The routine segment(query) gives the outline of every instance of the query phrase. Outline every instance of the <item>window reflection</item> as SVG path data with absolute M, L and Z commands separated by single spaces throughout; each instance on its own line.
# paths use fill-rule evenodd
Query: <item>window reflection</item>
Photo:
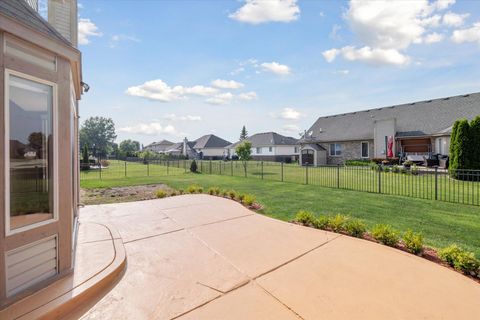
M 10 144 L 9 148 L 10 156 L 10 225 L 12 230 L 53 218 L 54 207 L 53 176 L 53 87 L 15 76 L 9 76 L 9 134 Z

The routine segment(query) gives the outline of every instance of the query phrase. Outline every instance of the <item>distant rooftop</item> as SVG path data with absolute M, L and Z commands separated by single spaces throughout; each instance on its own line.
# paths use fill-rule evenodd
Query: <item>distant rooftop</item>
M 446 133 L 455 120 L 463 118 L 471 119 L 480 114 L 480 92 L 462 95 L 422 101 L 378 108 L 340 114 L 321 117 L 317 120 L 307 132 L 307 137 L 311 136 L 312 139 L 320 141 L 347 141 L 354 140 L 373 139 L 374 129 L 374 121 L 389 119 L 396 119 L 396 124 L 397 136 L 421 136 L 432 135 L 444 132 Z

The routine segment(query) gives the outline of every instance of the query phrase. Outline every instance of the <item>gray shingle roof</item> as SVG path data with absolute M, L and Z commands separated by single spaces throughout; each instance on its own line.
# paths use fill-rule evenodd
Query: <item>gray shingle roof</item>
M 291 137 L 284 136 L 274 132 L 268 132 L 264 133 L 258 133 L 247 138 L 247 140 L 251 142 L 253 147 L 267 146 L 286 145 L 295 145 L 298 143 L 298 139 Z M 241 142 L 239 141 L 235 143 L 228 146 L 228 148 L 234 148 Z
M 480 114 L 480 93 L 475 93 L 451 97 L 405 104 L 361 111 L 324 117 L 320 117 L 307 132 L 307 140 L 324 141 L 343 141 L 373 139 L 374 135 L 374 121 L 396 118 L 396 129 L 398 137 L 434 135 L 440 133 L 452 126 L 453 122 L 458 119 L 465 118 L 470 120 Z
M 163 140 L 159 142 L 154 142 L 148 145 L 147 147 L 158 146 L 170 146 L 174 144 L 174 143 L 167 140 Z
M 209 134 L 210 135 L 205 135 L 195 140 L 195 144 L 194 147 L 195 149 L 214 148 L 223 148 L 231 144 L 232 143 L 219 137 L 215 135 Z
M 0 0 L 0 13 L 12 18 L 27 26 L 36 30 L 40 32 L 49 37 L 59 41 L 71 47 L 72 47 L 71 43 L 66 39 L 51 25 L 44 19 L 32 8 L 23 0 Z

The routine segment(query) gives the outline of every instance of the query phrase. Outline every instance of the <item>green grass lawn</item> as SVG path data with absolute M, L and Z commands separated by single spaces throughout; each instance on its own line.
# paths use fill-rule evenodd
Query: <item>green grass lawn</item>
M 296 164 L 284 164 L 273 162 L 250 161 L 247 166 L 246 177 L 253 179 L 276 181 L 281 181 L 335 188 L 339 188 L 357 191 L 378 192 L 393 195 L 408 196 L 425 199 L 436 199 L 451 202 L 480 205 L 480 182 L 470 181 L 463 181 L 452 179 L 446 174 L 435 175 L 434 171 L 421 169 L 419 175 L 385 172 L 378 172 L 367 167 L 356 167 L 332 166 L 304 168 Z M 164 162 L 153 162 L 148 165 L 138 162 L 127 162 L 112 160 L 108 169 L 99 170 L 81 171 L 81 180 L 116 179 L 132 177 L 146 177 L 183 174 L 190 166 L 190 161 L 176 161 Z M 242 162 L 236 161 L 232 162 L 216 161 L 197 161 L 199 172 L 217 175 L 228 176 L 245 177 L 245 170 Z M 471 174 L 480 176 L 480 172 Z
M 266 180 L 262 181 L 240 177 L 201 174 L 179 173 L 177 175 L 163 176 L 137 177 L 99 180 L 95 179 L 82 180 L 81 184 L 82 188 L 99 188 L 160 183 L 164 183 L 176 189 L 186 189 L 188 185 L 196 183 L 206 188 L 213 186 L 217 186 L 224 189 L 233 189 L 239 192 L 254 194 L 259 202 L 265 206 L 263 212 L 268 216 L 287 221 L 291 220 L 298 210 L 309 210 L 317 214 L 347 214 L 364 220 L 370 227 L 378 223 L 390 224 L 403 232 L 409 228 L 415 231 L 420 231 L 424 234 L 427 245 L 438 248 L 446 246 L 452 243 L 456 243 L 474 252 L 480 258 L 480 208 L 475 206 L 456 204 L 438 201 L 354 191 L 293 183 L 285 183 Z

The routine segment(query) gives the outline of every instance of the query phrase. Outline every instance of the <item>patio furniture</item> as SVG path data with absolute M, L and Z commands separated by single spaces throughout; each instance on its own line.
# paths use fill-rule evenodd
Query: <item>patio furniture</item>
M 429 167 L 438 166 L 439 164 L 439 160 L 437 155 L 432 155 L 432 156 L 428 158 L 424 156 L 424 166 Z

